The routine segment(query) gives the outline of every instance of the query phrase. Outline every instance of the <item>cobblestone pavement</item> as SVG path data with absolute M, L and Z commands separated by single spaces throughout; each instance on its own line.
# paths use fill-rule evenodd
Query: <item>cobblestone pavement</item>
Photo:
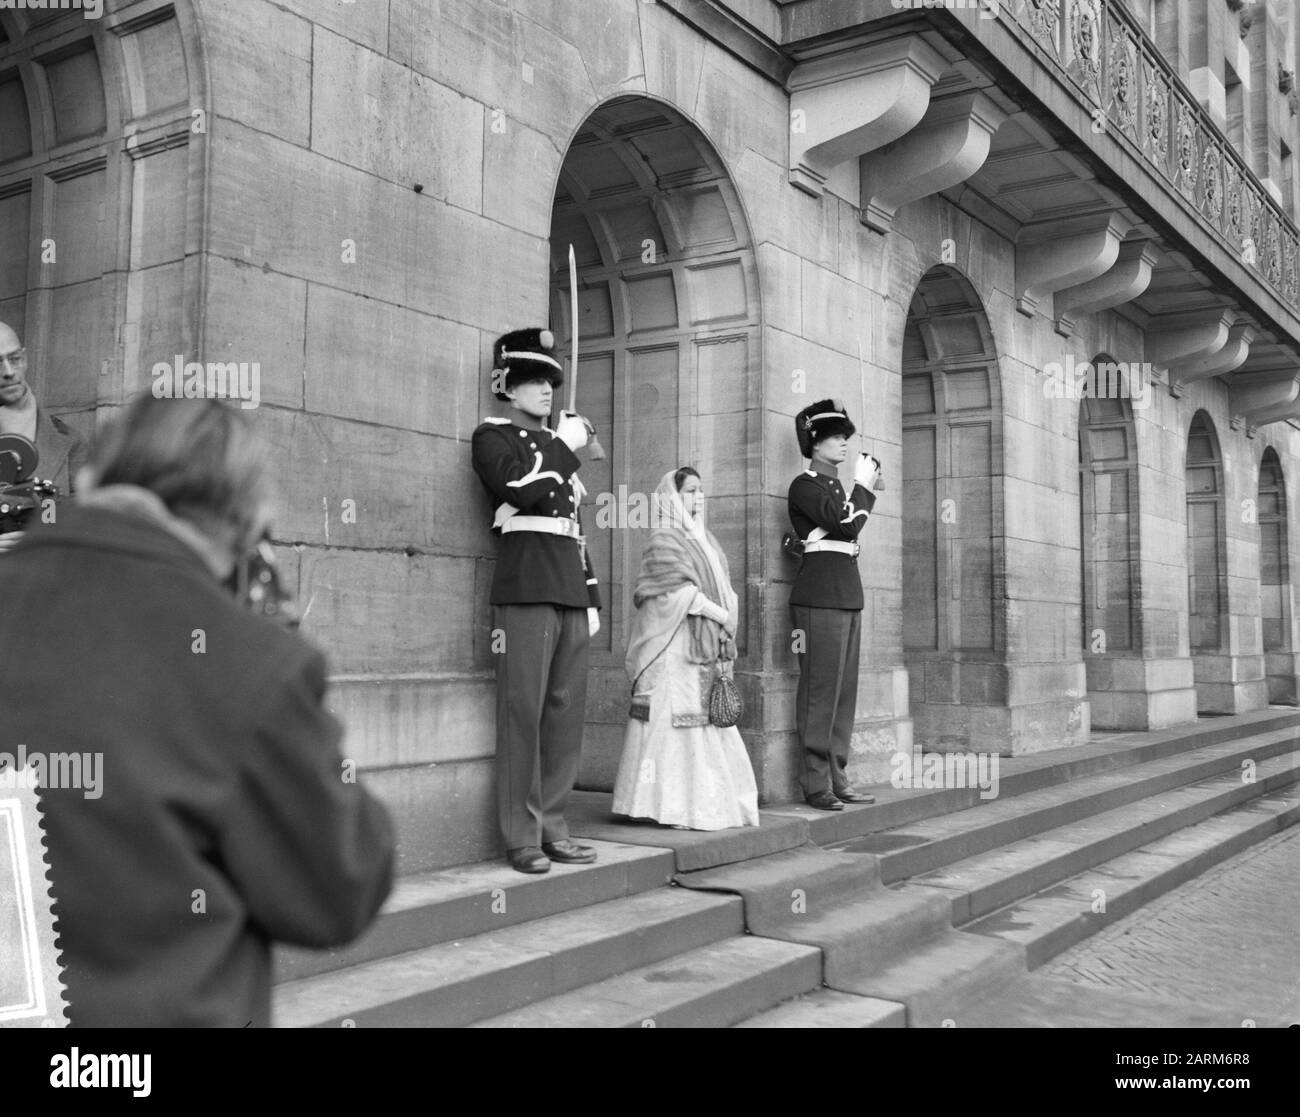
M 1158 899 L 1047 963 L 1036 974 L 1102 990 L 1120 990 L 1206 1006 L 1239 1008 L 1244 1018 L 1287 1018 L 1300 1022 L 1300 826 L 1269 838 Z

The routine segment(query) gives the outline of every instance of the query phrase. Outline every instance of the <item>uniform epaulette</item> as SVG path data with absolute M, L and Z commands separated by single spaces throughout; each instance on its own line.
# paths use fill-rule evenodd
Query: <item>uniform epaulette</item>
M 804 471 L 804 475 L 815 479 L 817 475 L 817 471 L 813 469 L 808 470 Z

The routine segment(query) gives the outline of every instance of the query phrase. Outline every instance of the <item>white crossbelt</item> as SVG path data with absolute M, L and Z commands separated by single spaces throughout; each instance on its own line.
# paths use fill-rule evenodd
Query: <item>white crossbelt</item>
M 807 541 L 804 547 L 804 554 L 815 553 L 821 551 L 832 551 L 851 555 L 857 557 L 860 553 L 860 544 L 831 540 Z
M 577 522 L 569 518 L 564 519 L 521 515 L 516 514 L 498 526 L 502 535 L 522 531 L 528 531 L 571 538 L 581 543 L 585 541 Z

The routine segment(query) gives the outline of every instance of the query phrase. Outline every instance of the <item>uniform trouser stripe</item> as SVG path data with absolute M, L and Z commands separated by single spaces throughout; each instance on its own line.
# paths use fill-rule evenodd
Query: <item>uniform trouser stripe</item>
M 499 824 L 507 850 L 568 838 L 563 812 L 579 771 L 587 684 L 589 637 L 587 610 L 542 604 L 495 606 L 495 626 L 504 633 L 504 651 L 497 655 L 497 792 Z
M 805 796 L 821 791 L 839 792 L 849 786 L 846 772 L 855 717 L 859 666 L 861 615 L 859 611 L 800 606 L 790 606 L 794 628 L 804 634 L 804 651 L 799 655 L 800 675 L 797 693 L 796 718 L 802 756 L 802 784 Z

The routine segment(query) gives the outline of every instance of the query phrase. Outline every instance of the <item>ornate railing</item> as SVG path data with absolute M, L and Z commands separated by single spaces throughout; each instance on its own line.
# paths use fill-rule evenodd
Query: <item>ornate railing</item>
M 1203 225 L 1293 309 L 1297 310 L 1297 265 L 1300 260 L 1300 230 L 1265 189 L 1120 0 L 1002 0 L 1003 8 L 1067 77 L 1096 120 L 1125 138 L 1195 212 Z

